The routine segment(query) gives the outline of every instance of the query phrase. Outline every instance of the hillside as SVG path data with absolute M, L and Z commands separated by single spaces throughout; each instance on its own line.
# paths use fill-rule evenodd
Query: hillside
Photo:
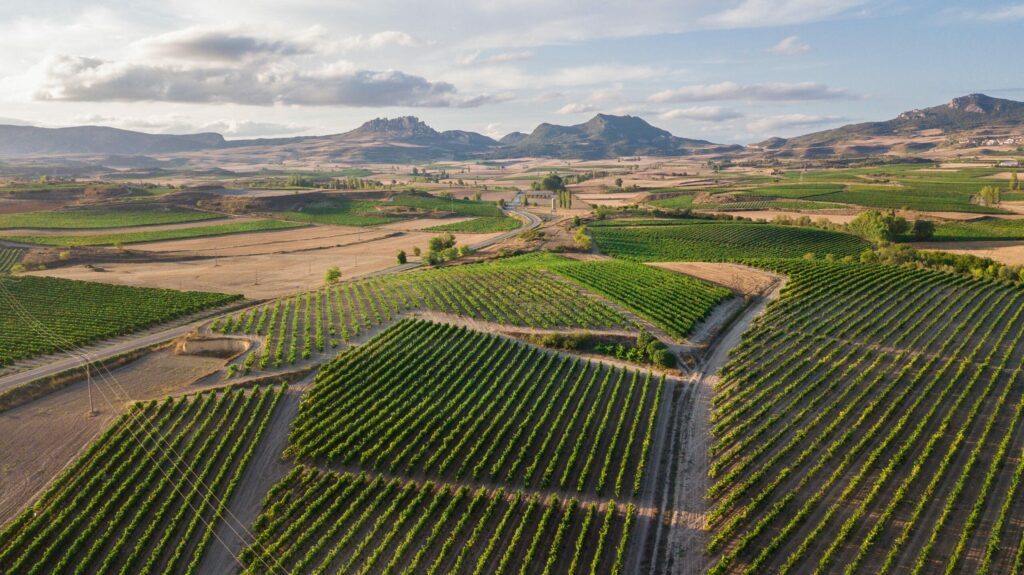
M 759 143 L 757 147 L 781 156 L 821 157 L 839 155 L 916 154 L 944 148 L 987 147 L 1024 144 L 1024 102 L 994 98 L 979 93 L 952 99 L 946 104 L 903 112 L 895 118 L 885 121 L 857 123 L 791 138 L 772 138 Z
M 50 129 L 28 126 L 0 125 L 0 155 L 14 156 L 19 155 L 94 154 L 126 155 L 183 152 L 222 147 L 226 145 L 225 137 L 216 133 L 206 133 L 182 135 L 151 134 L 98 126 L 86 126 Z
M 503 138 L 503 142 L 511 142 L 492 154 L 496 157 L 540 157 L 594 159 L 639 155 L 680 156 L 689 154 L 698 149 L 706 152 L 717 147 L 709 141 L 678 138 L 665 130 L 654 127 L 639 117 L 598 114 L 586 123 L 566 127 L 542 122 L 527 136 L 510 135 Z

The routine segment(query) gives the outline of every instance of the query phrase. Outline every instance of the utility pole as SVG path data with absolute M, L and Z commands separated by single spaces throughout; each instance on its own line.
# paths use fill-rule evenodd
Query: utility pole
M 90 416 L 94 416 L 96 412 L 94 406 L 92 387 L 91 369 L 87 357 L 85 365 L 87 380 L 87 386 L 89 402 L 89 412 Z

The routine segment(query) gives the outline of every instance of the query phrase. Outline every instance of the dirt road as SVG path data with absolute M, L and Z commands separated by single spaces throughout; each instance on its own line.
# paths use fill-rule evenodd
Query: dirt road
M 686 575 L 702 573 L 706 566 L 705 548 L 707 536 L 706 517 L 710 437 L 709 433 L 711 402 L 718 379 L 718 371 L 726 362 L 732 349 L 740 343 L 743 334 L 763 311 L 769 301 L 777 298 L 785 282 L 781 278 L 760 296 L 733 322 L 708 351 L 686 385 L 691 387 L 683 391 L 669 424 L 672 434 L 665 447 L 671 451 L 670 466 L 658 481 L 672 481 L 672 485 L 648 492 L 665 493 L 664 501 L 652 503 L 661 505 L 660 518 L 645 536 L 654 539 L 642 542 L 638 549 L 652 551 L 653 557 L 638 557 L 631 572 L 639 573 L 641 564 L 646 564 L 648 573 L 667 573 Z

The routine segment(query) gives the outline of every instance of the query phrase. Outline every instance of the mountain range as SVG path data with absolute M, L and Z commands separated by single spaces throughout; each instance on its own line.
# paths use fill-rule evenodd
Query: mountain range
M 704 140 L 680 138 L 637 117 L 598 114 L 583 124 L 564 126 L 542 122 L 531 133 L 513 132 L 497 140 L 475 132 L 458 130 L 437 131 L 414 116 L 372 119 L 352 131 L 330 135 L 267 139 L 229 140 L 216 133 L 175 135 L 153 134 L 96 126 L 58 128 L 0 125 L 0 157 L 98 156 L 145 157 L 176 159 L 202 158 L 204 162 L 278 163 L 298 159 L 335 163 L 348 162 L 406 163 L 445 160 L 539 157 L 588 160 L 628 156 L 684 156 L 694 154 L 725 156 L 753 153 L 774 157 L 814 158 L 892 154 L 913 155 L 952 145 L 969 146 L 989 139 L 1016 142 L 1010 134 L 1024 134 L 1024 103 L 974 93 L 938 106 L 905 112 L 888 121 L 859 123 L 787 139 L 773 138 L 748 147 L 721 145 Z
M 755 145 L 779 156 L 825 157 L 846 154 L 851 155 L 911 154 L 925 152 L 943 145 L 972 145 L 991 139 L 1017 139 L 1009 134 L 1024 132 L 1024 102 L 995 98 L 982 94 L 972 94 L 955 98 L 943 105 L 903 112 L 895 118 L 885 121 L 857 123 L 791 138 L 773 138 Z

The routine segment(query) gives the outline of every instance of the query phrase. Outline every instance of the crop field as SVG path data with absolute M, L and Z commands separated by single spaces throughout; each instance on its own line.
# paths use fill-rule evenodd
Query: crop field
M 676 338 L 685 338 L 701 320 L 705 319 L 718 304 L 732 296 L 730 291 L 684 275 L 636 263 L 617 261 L 588 262 L 563 260 L 554 262 L 549 268 L 554 271 L 618 302 L 662 328 Z
M 255 526 L 257 539 L 244 553 L 245 573 L 399 573 L 621 573 L 636 518 L 636 506 L 611 504 L 604 506 L 515 491 L 479 489 L 330 472 L 299 466 L 270 491 Z
M 75 347 L 102 339 L 125 334 L 208 308 L 220 306 L 241 298 L 233 295 L 117 286 L 97 283 L 31 276 L 0 277 L 0 367 L 16 360 Z
M 19 263 L 24 253 L 23 250 L 10 248 L 0 248 L 0 273 L 10 271 L 13 267 L 15 265 Z
M 593 328 L 626 326 L 629 322 L 613 308 L 582 292 L 578 287 L 551 274 L 525 268 L 513 270 L 487 265 L 473 265 L 372 278 L 343 283 L 283 299 L 234 315 L 213 327 L 223 333 L 242 333 L 263 336 L 266 341 L 258 354 L 252 352 L 244 360 L 243 369 L 277 367 L 310 357 L 314 350 L 320 352 L 349 341 L 372 328 L 388 324 L 407 311 L 430 310 L 509 325 L 543 328 L 560 327 Z
M 424 475 L 450 480 L 483 480 L 537 488 L 556 488 L 628 498 L 639 493 L 663 386 L 662 379 L 630 370 L 612 368 L 540 349 L 503 337 L 420 320 L 404 320 L 366 344 L 346 352 L 319 372 L 314 388 L 304 398 L 290 438 L 289 452 L 296 457 L 392 473 Z
M 865 241 L 852 235 L 813 228 L 747 223 L 716 222 L 708 223 L 650 227 L 597 227 L 590 232 L 601 251 L 609 255 L 639 261 L 722 261 L 755 258 L 799 258 L 810 252 L 820 257 L 830 253 L 834 256 L 856 255 L 871 246 Z
M 480 217 L 475 219 L 430 227 L 425 231 L 436 232 L 467 233 L 492 233 L 509 231 L 517 229 L 523 225 L 518 219 L 506 216 L 500 217 Z
M 54 229 L 99 229 L 183 223 L 223 218 L 221 215 L 185 209 L 145 205 L 123 209 L 101 208 L 85 208 L 54 211 L 0 214 L 0 229 L 19 228 Z
M 710 573 L 800 573 L 837 571 L 875 573 L 1017 573 L 1024 560 L 1019 548 L 1024 528 L 1024 501 L 1019 480 L 1024 469 L 1024 389 L 1020 364 L 1024 358 L 1024 293 L 1019 286 L 903 267 L 794 261 L 763 264 L 791 277 L 782 298 L 746 332 L 723 371 L 714 401 L 709 525 L 712 530 L 707 552 L 714 558 Z
M 278 389 L 260 388 L 248 391 L 236 390 L 225 393 L 212 393 L 135 405 L 87 449 L 85 453 L 49 487 L 43 496 L 0 534 L 0 571 L 7 573 L 194 573 L 204 552 L 213 542 L 214 530 L 273 413 L 282 392 Z
M 936 225 L 932 241 L 973 241 L 996 240 L 1024 240 L 1024 220 L 996 219 L 985 219 L 971 222 L 944 222 Z
M 334 198 L 305 206 L 302 211 L 275 212 L 274 216 L 284 219 L 321 224 L 352 226 L 371 226 L 385 224 L 396 221 L 395 217 L 390 217 L 377 210 L 378 202 L 369 200 L 356 200 L 344 198 Z
M 13 235 L 0 238 L 10 241 L 41 245 L 66 247 L 114 245 L 173 240 L 284 229 L 298 227 L 306 224 L 275 220 L 256 220 L 251 221 L 172 229 L 117 233 L 80 235 Z
M 502 211 L 493 202 L 488 202 L 430 196 L 407 194 L 392 197 L 390 203 L 397 205 L 431 211 L 450 212 L 466 216 L 489 217 L 504 217 Z
M 752 196 L 760 196 L 776 198 L 797 199 L 810 199 L 821 195 L 843 191 L 845 186 L 842 184 L 824 183 L 817 183 L 801 184 L 797 183 L 795 184 L 771 185 L 743 190 L 743 193 Z

